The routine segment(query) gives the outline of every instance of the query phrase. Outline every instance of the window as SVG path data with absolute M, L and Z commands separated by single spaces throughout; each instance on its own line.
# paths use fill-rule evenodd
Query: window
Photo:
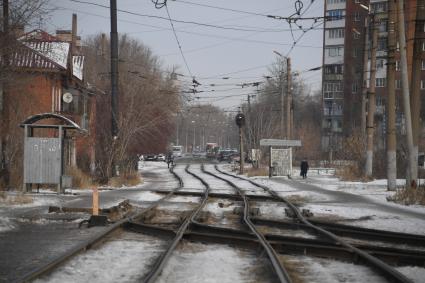
M 425 70 L 425 60 L 421 60 L 421 70 Z
M 356 82 L 352 84 L 352 93 L 357 93 L 358 89 L 358 85 L 357 82 Z
M 379 22 L 379 24 L 378 28 L 379 32 L 387 32 L 388 30 L 388 28 L 387 21 L 382 20 L 382 21 Z
M 329 38 L 344 38 L 345 32 L 345 30 L 341 28 L 342 29 L 329 29 Z
M 360 21 L 360 13 L 359 12 L 355 12 L 354 15 L 354 21 L 356 22 Z
M 326 48 L 327 50 L 328 56 L 331 57 L 335 57 L 342 56 L 343 54 L 343 47 L 339 46 L 335 47 L 330 47 Z
M 324 70 L 325 74 L 343 74 L 343 65 L 325 65 L 325 69 Z
M 396 80 L 395 83 L 395 88 L 397 89 L 401 89 L 402 86 L 401 81 L 402 80 Z
M 387 3 L 385 2 L 382 2 L 378 3 L 371 3 L 371 12 L 374 13 L 386 12 L 387 10 Z
M 324 98 L 342 98 L 343 94 L 342 89 L 342 84 L 339 82 L 326 82 L 325 84 L 324 82 L 323 88 Z
M 326 12 L 328 18 L 326 19 L 329 21 L 333 21 L 342 20 L 344 18 L 345 14 L 345 10 L 340 9 L 338 10 L 330 10 Z
M 395 67 L 396 71 L 400 71 L 400 61 L 396 60 L 395 64 L 396 62 Z
M 422 51 L 425 51 L 425 42 L 423 42 L 422 45 Z
M 378 43 L 377 50 L 379 51 L 383 51 L 387 50 L 387 38 L 380 38 L 378 39 Z
M 376 78 L 376 87 L 385 87 L 386 83 L 386 78 Z
M 423 80 L 421 80 L 421 88 L 422 90 L 425 89 L 425 81 Z
M 353 57 L 355 57 L 355 58 L 359 56 L 359 48 L 355 47 L 353 50 Z
M 360 33 L 353 31 L 353 38 L 355 39 L 359 39 L 360 37 Z
M 376 62 L 376 68 L 379 69 L 380 69 L 384 68 L 385 62 L 385 60 L 383 59 L 378 59 Z

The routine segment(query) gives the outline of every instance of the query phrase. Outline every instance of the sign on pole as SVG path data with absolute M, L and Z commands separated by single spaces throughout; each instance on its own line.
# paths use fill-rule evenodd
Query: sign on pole
M 260 142 L 260 146 L 279 146 L 296 147 L 301 147 L 301 140 L 289 140 L 271 139 L 261 139 Z

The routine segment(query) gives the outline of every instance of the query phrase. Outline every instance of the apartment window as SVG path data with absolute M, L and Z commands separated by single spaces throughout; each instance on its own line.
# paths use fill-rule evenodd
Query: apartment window
M 352 84 L 352 91 L 353 95 L 355 93 L 357 93 L 358 89 L 358 83 L 356 82 Z
M 378 28 L 379 32 L 387 32 L 388 28 L 387 21 L 383 20 L 381 21 L 380 22 Z
M 425 89 L 425 81 L 423 80 L 421 80 L 421 88 L 422 90 Z
M 329 58 L 330 57 L 335 57 L 342 56 L 343 52 L 343 47 L 337 46 L 339 47 L 328 47 L 327 49 Z
M 380 69 L 384 68 L 385 62 L 385 60 L 383 59 L 378 59 L 376 62 L 376 68 L 379 69 Z
M 326 65 L 324 70 L 325 72 L 325 74 L 343 74 L 343 65 Z
M 387 50 L 387 38 L 380 38 L 378 39 L 378 43 L 377 50 L 379 51 L 383 51 Z
M 381 2 L 379 3 L 371 3 L 371 7 L 372 13 L 376 13 L 385 12 L 387 11 L 387 3 L 385 2 Z
M 360 38 L 360 34 L 356 32 L 353 31 L 353 38 L 355 39 L 359 39 Z
M 422 45 L 422 51 L 425 51 L 425 42 L 423 42 Z
M 327 11 L 328 22 L 329 21 L 335 21 L 343 19 L 343 18 L 345 15 L 345 10 L 339 9 L 337 10 L 331 10 Z
M 359 48 L 355 47 L 353 50 L 353 57 L 355 57 L 355 58 L 359 56 Z
M 425 70 L 425 60 L 422 60 L 421 63 L 421 70 Z
M 395 84 L 396 89 L 401 89 L 402 86 L 401 81 L 402 80 L 397 80 L 396 79 Z
M 354 21 L 356 22 L 360 21 L 360 13 L 359 12 L 355 12 L 354 15 Z
M 325 82 L 323 88 L 324 98 L 337 98 L 342 97 L 343 92 L 342 91 L 342 84 L 339 82 Z
M 383 101 L 381 96 L 376 96 L 376 106 L 382 106 L 383 105 Z
M 344 38 L 345 32 L 345 30 L 343 29 L 329 29 L 329 38 Z
M 385 87 L 386 83 L 386 78 L 376 78 L 376 87 Z
M 396 71 L 400 71 L 400 61 L 396 60 L 395 65 L 395 67 Z
M 361 3 L 360 2 L 360 0 L 355 0 L 354 2 L 357 4 Z

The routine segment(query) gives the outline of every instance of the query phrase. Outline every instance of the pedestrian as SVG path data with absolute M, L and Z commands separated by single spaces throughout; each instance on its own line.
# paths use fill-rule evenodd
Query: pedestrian
M 301 175 L 303 179 L 306 179 L 307 178 L 307 174 L 309 167 L 308 163 L 305 158 L 301 161 L 300 168 L 301 170 L 300 175 Z
M 167 165 L 169 169 L 170 167 L 170 163 L 172 167 L 173 165 L 173 161 L 174 157 L 172 152 L 171 151 L 167 153 L 167 159 L 166 157 L 167 161 Z

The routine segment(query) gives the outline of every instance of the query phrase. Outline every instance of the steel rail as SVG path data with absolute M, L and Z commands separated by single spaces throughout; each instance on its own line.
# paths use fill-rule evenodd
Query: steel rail
M 355 263 L 359 263 L 359 259 L 357 255 L 348 249 L 335 243 L 318 239 L 304 238 L 270 234 L 264 234 L 265 237 L 277 252 L 281 254 L 289 254 L 306 255 L 324 257 L 332 259 L 338 259 Z M 189 229 L 185 233 L 183 238 L 192 241 L 198 241 L 211 243 L 226 244 L 253 249 L 257 249 L 261 247 L 260 243 L 256 237 L 252 232 L 238 229 L 210 225 L 196 222 L 192 222 Z M 362 244 L 353 244 L 358 248 L 365 250 L 384 261 L 397 266 L 415 266 L 422 267 L 425 263 L 425 251 L 408 250 L 386 247 L 373 246 Z M 175 233 L 173 229 L 160 226 L 136 223 L 133 223 L 124 225 L 124 228 L 134 232 L 159 236 L 167 238 L 174 237 Z
M 410 234 L 397 232 L 379 230 L 334 223 L 309 219 L 311 223 L 335 234 L 342 237 L 350 237 L 358 239 L 363 239 L 371 241 L 378 241 L 395 244 L 404 244 L 421 247 L 425 247 L 425 237 L 421 235 Z M 256 217 L 251 219 L 255 224 L 273 227 L 277 227 L 277 226 L 288 229 L 301 229 L 314 231 L 308 226 L 302 223 L 297 223 L 288 221 L 284 221 L 272 219 L 268 219 Z
M 361 250 L 346 242 L 334 234 L 309 222 L 301 213 L 296 206 L 286 199 L 278 195 L 277 193 L 266 186 L 257 183 L 251 180 L 225 172 L 221 170 L 215 164 L 214 168 L 219 172 L 225 175 L 235 178 L 250 182 L 252 184 L 263 189 L 271 194 L 271 195 L 287 204 L 290 209 L 294 212 L 299 221 L 323 235 L 328 237 L 333 240 L 340 245 L 349 249 L 359 255 L 363 259 L 378 270 L 388 279 L 394 282 L 407 283 L 413 283 L 413 281 L 408 278 L 404 275 L 395 269 L 373 256 Z
M 243 190 L 230 181 L 217 175 L 205 170 L 203 164 L 201 168 L 203 172 L 221 180 L 224 181 L 236 190 L 243 199 L 244 203 L 244 213 L 243 217 L 244 221 L 255 235 L 258 239 L 261 245 L 266 252 L 271 263 L 281 283 L 282 282 L 286 282 L 291 283 L 292 281 L 288 273 L 281 263 L 276 252 L 270 244 L 263 235 L 264 234 L 260 233 L 252 222 L 250 218 L 250 209 L 248 197 L 244 194 Z
M 204 194 L 203 199 L 196 209 L 192 212 L 190 216 L 187 217 L 179 228 L 174 238 L 170 244 L 165 252 L 161 254 L 161 255 L 154 264 L 152 268 L 148 274 L 143 278 L 143 282 L 148 283 L 153 283 L 158 277 L 161 273 L 165 265 L 169 259 L 172 253 L 175 249 L 182 238 L 192 220 L 196 217 L 203 208 L 208 200 L 208 196 L 210 188 L 207 183 L 203 183 L 206 188 Z M 187 165 L 185 169 L 188 174 L 192 174 L 189 170 L 189 165 Z
M 57 267 L 70 259 L 80 253 L 90 249 L 91 247 L 100 242 L 107 236 L 125 224 L 134 220 L 140 217 L 157 206 L 162 202 L 169 198 L 178 190 L 184 185 L 182 180 L 173 170 L 173 168 L 170 168 L 170 171 L 174 177 L 178 180 L 179 186 L 177 187 L 162 198 L 156 201 L 149 206 L 138 213 L 130 216 L 115 223 L 95 235 L 88 240 L 74 247 L 70 250 L 61 255 L 45 264 L 27 273 L 12 282 L 18 283 L 29 282 L 34 280 L 53 271 Z

